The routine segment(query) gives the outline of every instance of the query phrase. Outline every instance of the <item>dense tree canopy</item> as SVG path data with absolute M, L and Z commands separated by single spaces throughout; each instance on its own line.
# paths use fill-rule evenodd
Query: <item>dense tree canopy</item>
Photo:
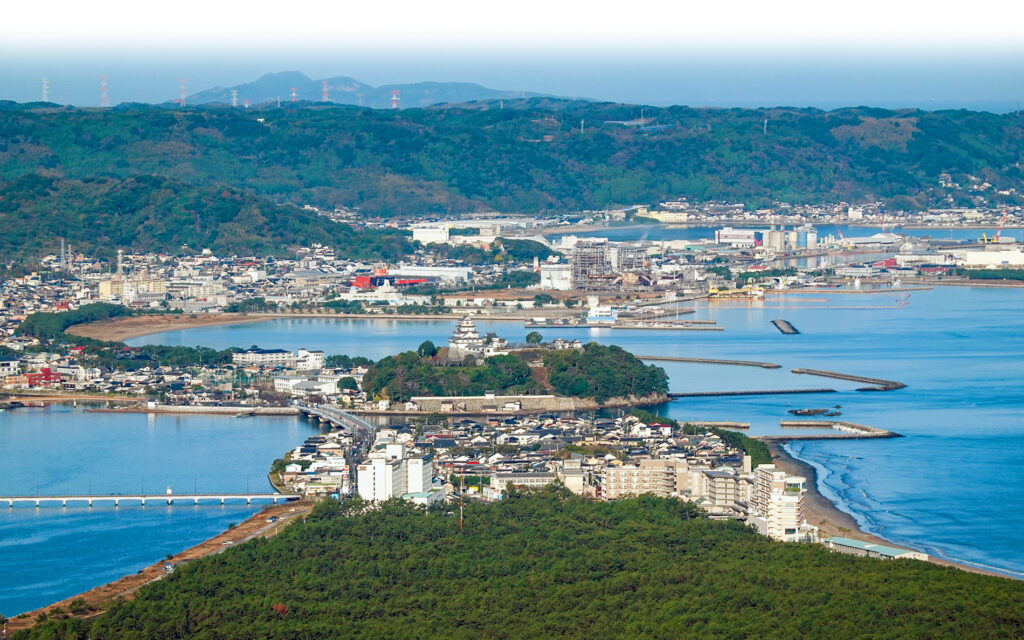
M 29 314 L 17 329 L 18 335 L 35 337 L 40 339 L 51 340 L 60 336 L 65 330 L 74 325 L 110 319 L 116 317 L 132 315 L 131 309 L 121 305 L 106 303 L 91 303 L 82 306 L 75 310 L 62 312 L 38 312 Z
M 269 197 L 271 202 L 357 207 L 367 214 L 397 215 L 488 210 L 534 212 L 598 209 L 618 204 L 653 203 L 680 196 L 696 200 L 731 200 L 756 205 L 776 200 L 795 203 L 886 198 L 906 208 L 941 203 L 947 194 L 938 184 L 940 174 L 947 171 L 958 184 L 973 185 L 970 176 L 993 184 L 988 197 L 1017 203 L 1018 195 L 997 192 L 1020 187 L 1024 131 L 1021 113 L 999 114 L 964 111 L 927 111 L 854 108 L 827 111 L 789 108 L 745 109 L 646 108 L 649 127 L 622 125 L 641 115 L 635 105 L 538 100 L 492 103 L 394 111 L 328 105 L 240 110 L 195 107 L 190 109 L 129 106 L 109 110 L 20 108 L 12 103 L 0 103 L 0 182 L 43 170 L 71 181 L 156 175 L 196 186 L 222 185 Z
M 438 362 L 423 344 L 418 352 L 411 351 L 385 357 L 370 367 L 363 379 L 363 389 L 370 397 L 381 396 L 396 402 L 404 402 L 415 396 L 459 396 L 482 395 L 488 390 L 511 394 L 535 393 L 541 386 L 531 378 L 529 366 L 516 355 L 500 355 L 487 358 L 483 365 L 461 366 L 450 366 L 444 362 Z
M 617 346 L 605 346 L 589 342 L 582 350 L 572 349 L 547 352 L 543 358 L 549 381 L 553 389 L 560 395 L 590 398 L 602 402 L 610 398 L 631 396 L 640 397 L 655 394 L 665 394 L 668 390 L 668 377 L 663 369 L 654 365 L 647 365 L 628 352 Z
M 411 244 L 403 231 L 357 230 L 292 205 L 279 205 L 263 197 L 228 187 L 193 186 L 180 180 L 153 176 L 135 176 L 123 179 L 108 178 L 64 179 L 27 173 L 0 185 L 0 254 L 11 260 L 55 250 L 62 237 L 79 251 L 111 258 L 116 248 L 173 253 L 209 249 L 220 255 L 285 255 L 290 248 L 315 242 L 334 247 L 347 258 L 395 260 L 411 251 Z
M 270 540 L 258 539 L 179 567 L 172 575 L 147 586 L 97 619 L 49 622 L 15 636 L 16 640 L 105 640 L 147 638 L 287 639 L 532 638 L 782 638 L 981 638 L 1018 638 L 1024 625 L 1024 583 L 911 560 L 888 561 L 831 553 L 817 545 L 773 542 L 736 521 L 709 521 L 694 507 L 674 499 L 643 497 L 611 502 L 588 501 L 554 488 L 535 494 L 513 494 L 501 503 L 467 504 L 464 530 L 444 508 L 429 512 L 396 500 L 370 510 L 360 501 L 321 503 L 305 521 L 292 524 Z

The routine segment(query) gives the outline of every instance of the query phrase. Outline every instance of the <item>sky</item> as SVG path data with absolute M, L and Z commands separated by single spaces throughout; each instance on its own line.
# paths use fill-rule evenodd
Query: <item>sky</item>
M 230 2 L 185 0 L 161 6 L 124 0 L 95 0 L 89 3 L 58 0 L 47 3 L 10 3 L 0 21 L 0 99 L 38 100 L 46 76 L 51 101 L 88 106 L 98 104 L 100 76 L 108 77 L 110 102 L 135 101 L 161 102 L 177 96 L 179 78 L 186 78 L 188 93 L 250 81 L 267 72 L 298 70 L 315 79 L 344 75 L 375 85 L 426 80 L 475 82 L 497 89 L 516 89 L 641 104 L 711 106 L 811 106 L 825 108 L 855 105 L 1012 111 L 1024 97 L 1024 4 L 997 0 L 910 2 L 903 0 L 862 0 L 855 4 L 808 1 L 661 2 L 518 0 L 514 3 L 456 0 L 345 3 L 311 0 Z

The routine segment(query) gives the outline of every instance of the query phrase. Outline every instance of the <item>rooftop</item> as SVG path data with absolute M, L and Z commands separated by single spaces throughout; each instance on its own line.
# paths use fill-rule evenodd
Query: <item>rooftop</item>
M 870 543 L 843 537 L 831 537 L 824 540 L 825 543 L 859 549 L 880 555 L 896 558 L 908 554 L 916 552 L 905 549 L 891 547 L 874 543 Z

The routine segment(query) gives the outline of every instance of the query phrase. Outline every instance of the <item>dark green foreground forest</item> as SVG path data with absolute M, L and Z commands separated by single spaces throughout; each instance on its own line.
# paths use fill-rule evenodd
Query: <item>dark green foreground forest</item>
M 459 533 L 457 517 L 441 510 L 428 513 L 398 501 L 359 515 L 365 504 L 328 502 L 318 506 L 304 523 L 291 525 L 271 540 L 258 540 L 184 566 L 93 621 L 55 620 L 14 636 L 18 639 L 206 638 L 211 639 L 488 638 L 1013 638 L 1024 634 L 1024 583 L 962 572 L 922 562 L 863 559 L 828 552 L 817 546 L 770 542 L 736 522 L 712 522 L 699 515 L 698 509 L 675 500 L 646 497 L 610 503 L 587 501 L 555 488 L 539 494 L 514 494 L 502 503 L 467 506 L 465 532 Z

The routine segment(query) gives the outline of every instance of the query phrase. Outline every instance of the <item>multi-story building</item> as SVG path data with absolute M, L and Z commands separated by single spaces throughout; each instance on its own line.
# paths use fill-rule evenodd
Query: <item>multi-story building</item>
M 283 367 L 294 367 L 296 360 L 295 354 L 289 351 L 280 349 L 261 349 L 255 348 L 232 354 L 232 361 L 234 364 L 263 366 L 268 367 L 282 366 Z
M 603 289 L 610 287 L 614 276 L 609 254 L 609 245 L 606 239 L 578 240 L 572 248 L 571 261 L 571 284 L 574 289 Z
M 619 466 L 610 466 L 604 469 L 602 479 L 603 498 L 611 499 L 648 494 L 661 496 L 680 495 L 690 490 L 691 483 L 689 467 L 685 461 L 664 459 L 643 459 L 634 464 L 626 464 Z
M 0 360 L 0 376 L 12 376 L 20 374 L 20 362 L 14 358 L 9 360 Z
M 755 472 L 753 490 L 750 503 L 749 522 L 755 525 L 762 534 L 776 539 L 794 541 L 803 538 L 807 533 L 804 512 L 804 498 L 806 491 L 806 479 L 801 476 L 792 476 L 770 464 L 758 466 Z
M 539 488 L 555 482 L 557 478 L 556 474 L 552 472 L 497 472 L 491 475 L 491 486 L 496 493 L 505 493 L 509 487 Z
M 394 497 L 400 497 L 405 491 L 407 482 L 406 467 L 403 460 L 390 460 L 383 458 L 370 458 L 357 467 L 357 489 L 361 498 L 371 501 L 384 501 Z
M 737 474 L 735 468 L 710 469 L 702 470 L 706 489 L 705 495 L 709 503 L 714 506 L 732 507 L 738 502 L 744 501 L 745 493 L 740 483 L 745 482 Z
M 311 370 L 319 370 L 325 367 L 325 355 L 323 351 L 309 351 L 303 348 L 299 348 L 295 357 L 295 368 L 298 370 L 310 371 Z
M 390 443 L 375 449 L 364 462 L 357 467 L 357 490 L 361 498 L 372 501 L 383 501 L 393 498 L 409 499 L 420 504 L 429 504 L 444 497 L 443 488 L 433 486 L 433 464 L 431 455 L 420 455 L 408 456 L 404 444 Z

